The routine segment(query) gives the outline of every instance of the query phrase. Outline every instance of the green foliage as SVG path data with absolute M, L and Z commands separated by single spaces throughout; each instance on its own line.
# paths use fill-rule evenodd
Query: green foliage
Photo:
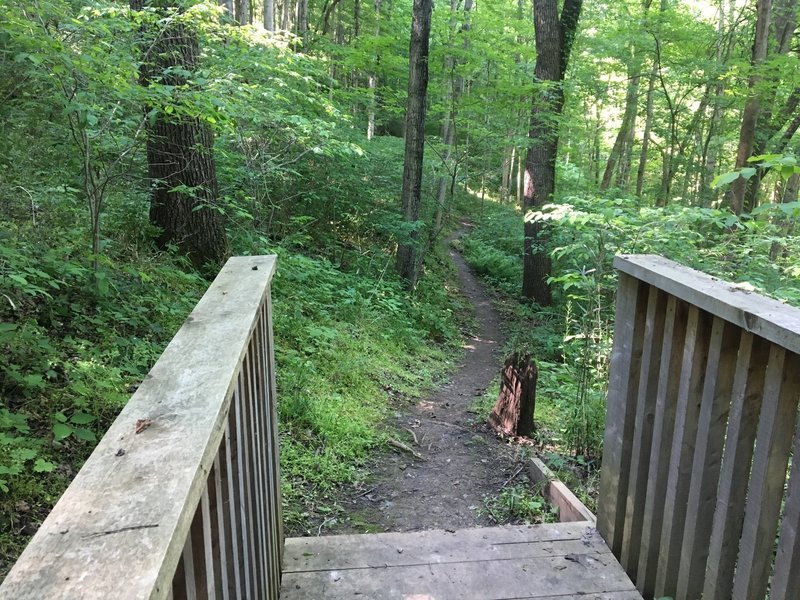
M 520 523 L 530 524 L 558 522 L 557 509 L 549 504 L 541 494 L 541 486 L 533 486 L 529 483 L 524 483 L 503 488 L 499 494 L 485 497 L 483 509 L 493 522 L 500 524 L 507 523 Z

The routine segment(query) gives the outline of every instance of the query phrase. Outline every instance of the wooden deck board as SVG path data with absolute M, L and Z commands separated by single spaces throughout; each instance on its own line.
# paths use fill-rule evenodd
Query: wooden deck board
M 311 600 L 324 598 L 430 600 L 468 599 L 472 600 L 549 599 L 580 598 L 584 600 L 642 600 L 640 596 L 591 523 L 580 522 L 522 527 L 477 528 L 450 532 L 438 530 L 407 533 L 291 538 L 286 540 L 284 568 L 281 598 L 288 600 Z

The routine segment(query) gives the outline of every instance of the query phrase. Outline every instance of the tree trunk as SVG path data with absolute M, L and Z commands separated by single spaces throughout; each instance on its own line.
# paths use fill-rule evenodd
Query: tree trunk
M 747 166 L 747 160 L 752 154 L 761 105 L 756 88 L 761 78 L 758 69 L 768 55 L 770 19 L 772 4 L 771 0 L 757 0 L 757 17 L 751 64 L 752 72 L 749 78 L 748 85 L 750 94 L 743 111 L 737 152 L 736 169 Z M 742 178 L 738 178 L 731 186 L 730 201 L 730 206 L 733 211 L 737 215 L 750 208 L 745 205 L 745 196 L 748 182 Z
M 627 185 L 630 166 L 630 155 L 635 129 L 638 104 L 638 92 L 640 77 L 638 73 L 639 66 L 635 64 L 628 70 L 629 84 L 627 89 L 624 116 L 613 147 L 608 159 L 601 184 L 599 189 L 604 190 L 610 187 L 616 173 L 616 186 L 623 188 Z
M 448 190 L 454 190 L 454 184 L 457 174 L 457 164 L 453 161 L 456 123 L 456 107 L 464 86 L 463 77 L 454 73 L 457 63 L 452 51 L 457 22 L 457 13 L 459 0 L 451 0 L 451 12 L 449 41 L 450 51 L 445 59 L 445 68 L 449 77 L 446 101 L 445 117 L 442 124 L 442 137 L 445 148 L 443 160 L 446 176 L 440 176 L 437 186 L 437 199 L 432 236 L 437 236 L 442 226 L 444 215 L 447 211 L 448 200 L 447 195 Z M 472 0 L 465 0 L 464 7 L 464 19 L 461 29 L 462 34 L 470 30 L 469 13 L 472 7 Z M 461 45 L 465 51 L 469 48 L 469 39 L 466 34 Z
M 156 240 L 159 246 L 177 245 L 190 259 L 195 266 L 222 263 L 228 252 L 227 238 L 219 208 L 216 174 L 213 152 L 213 134 L 207 123 L 196 117 L 184 116 L 170 116 L 158 110 L 157 116 L 148 128 L 147 148 L 148 172 L 151 183 L 150 221 L 162 231 Z M 154 62 L 142 64 L 139 81 L 146 87 L 155 76 L 164 84 L 179 89 L 187 84 L 186 73 L 198 70 L 200 52 L 197 34 L 186 24 L 178 20 L 165 26 L 147 45 Z M 131 0 L 131 9 L 141 9 L 144 3 L 140 0 Z
M 236 19 L 240 25 L 248 25 L 250 17 L 250 13 L 249 0 L 235 0 Z
M 274 7 L 274 0 L 264 0 L 264 10 L 263 14 L 264 18 L 264 27 L 267 31 L 272 32 L 275 30 Z
M 546 233 L 543 229 L 542 222 L 528 217 L 529 212 L 538 210 L 553 199 L 559 130 L 558 121 L 562 112 L 564 101 L 563 82 L 582 6 L 582 0 L 565 0 L 560 19 L 557 0 L 533 0 L 535 39 L 537 53 L 535 74 L 538 90 L 534 95 L 529 134 L 532 143 L 528 149 L 525 163 L 524 210 L 525 214 L 522 295 L 544 307 L 552 303 L 551 292 L 547 280 L 551 271 L 551 262 L 546 247 Z
M 405 124 L 405 143 L 404 166 L 401 200 L 404 219 L 409 226 L 408 233 L 398 246 L 396 261 L 396 268 L 410 290 L 415 288 L 420 266 L 419 224 L 424 147 L 424 130 L 426 97 L 428 81 L 428 61 L 432 6 L 432 0 L 413 0 L 411 35 L 409 49 L 409 74 L 408 95 Z
M 375 71 L 380 61 L 380 55 L 375 55 L 375 69 L 368 75 L 369 103 L 367 121 L 367 139 L 370 140 L 374 137 L 375 131 L 376 112 L 377 106 L 377 75 Z M 376 38 L 380 36 L 381 26 L 380 27 L 381 17 L 381 0 L 374 0 L 375 13 L 376 17 L 375 34 Z
M 489 416 L 488 422 L 496 431 L 505 435 L 514 437 L 521 436 L 529 437 L 533 435 L 535 428 L 534 416 L 538 373 L 536 366 L 528 355 L 523 357 L 515 353 L 506 361 L 501 374 L 500 392 L 496 403 Z

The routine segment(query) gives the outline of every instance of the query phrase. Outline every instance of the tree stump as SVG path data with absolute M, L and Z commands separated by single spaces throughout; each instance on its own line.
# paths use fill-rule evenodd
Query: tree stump
M 501 381 L 499 397 L 489 416 L 488 423 L 498 432 L 512 437 L 521 436 L 531 436 L 535 430 L 534 416 L 536 387 L 538 372 L 535 364 L 528 355 L 521 357 L 516 353 L 506 360 L 501 375 Z

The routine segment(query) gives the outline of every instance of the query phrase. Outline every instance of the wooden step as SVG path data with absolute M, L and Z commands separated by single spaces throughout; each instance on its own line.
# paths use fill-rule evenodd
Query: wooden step
M 637 600 L 641 597 L 590 521 L 529 526 L 512 526 L 468 529 L 456 531 L 431 530 L 418 532 L 328 536 L 313 538 L 290 538 L 286 540 L 281 598 L 285 600 L 346 599 L 415 600 L 519 600 L 526 599 Z

